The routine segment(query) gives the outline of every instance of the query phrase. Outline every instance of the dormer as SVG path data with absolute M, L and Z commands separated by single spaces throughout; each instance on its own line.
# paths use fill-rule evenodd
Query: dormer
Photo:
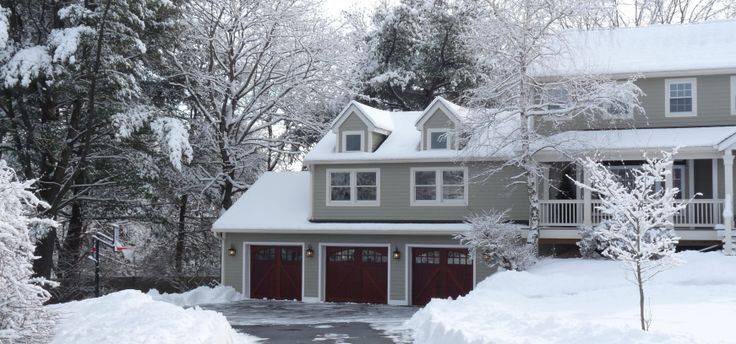
M 393 123 L 390 116 L 390 112 L 373 108 L 355 101 L 351 101 L 332 123 L 332 130 L 336 136 L 336 145 L 335 150 L 342 153 L 367 152 L 374 152 L 392 132 L 393 128 Z
M 421 137 L 420 150 L 437 150 L 458 149 L 459 143 L 457 136 L 461 123 L 461 119 L 467 114 L 467 109 L 448 101 L 441 97 L 437 97 L 425 110 L 422 115 L 415 123 L 416 129 L 421 132 Z

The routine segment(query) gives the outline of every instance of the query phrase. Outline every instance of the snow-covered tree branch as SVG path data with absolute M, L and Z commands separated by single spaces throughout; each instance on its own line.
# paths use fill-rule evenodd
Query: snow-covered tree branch
M 47 219 L 41 219 L 34 216 L 38 209 L 49 205 L 41 200 L 30 190 L 35 181 L 31 180 L 23 181 L 19 180 L 14 170 L 8 167 L 6 161 L 0 159 L 0 343 L 40 343 L 49 341 L 53 324 L 53 316 L 42 306 L 51 296 L 42 286 L 48 282 L 41 278 L 33 278 L 32 262 L 34 258 L 34 242 L 36 235 L 57 226 L 57 222 Z
M 488 72 L 483 75 L 481 84 L 468 93 L 467 102 L 472 108 L 464 128 L 468 151 L 507 158 L 506 162 L 499 167 L 488 168 L 487 174 L 509 166 L 520 168 L 523 172 L 519 177 L 526 186 L 530 207 L 530 242 L 535 242 L 539 225 L 539 180 L 542 176 L 541 166 L 534 156 L 539 150 L 554 147 L 545 141 L 545 137 L 554 132 L 559 121 L 628 118 L 643 111 L 639 101 L 642 92 L 635 84 L 634 79 L 614 80 L 602 75 L 577 74 L 573 75 L 559 75 L 548 72 L 558 66 L 554 64 L 565 56 L 566 38 L 562 21 L 581 15 L 581 10 L 586 7 L 584 2 L 572 0 L 537 1 L 525 0 L 489 1 L 481 10 L 486 12 L 476 20 L 467 39 L 473 50 L 477 52 L 477 60 Z
M 455 238 L 468 248 L 473 257 L 480 257 L 489 264 L 493 264 L 509 270 L 525 270 L 536 261 L 536 247 L 525 244 L 521 233 L 523 226 L 509 221 L 505 212 L 489 211 L 469 217 L 466 221 L 471 228 L 467 231 L 456 234 Z

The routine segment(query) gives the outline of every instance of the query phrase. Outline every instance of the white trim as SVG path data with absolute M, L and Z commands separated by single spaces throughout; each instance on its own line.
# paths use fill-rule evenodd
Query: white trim
M 326 169 L 326 190 L 325 196 L 326 206 L 330 207 L 335 206 L 368 206 L 375 207 L 380 206 L 381 187 L 380 178 L 380 168 L 357 168 L 355 169 Z M 350 173 L 350 201 L 335 201 L 331 200 L 331 173 Z M 376 200 L 357 200 L 357 180 L 356 175 L 360 172 L 374 172 L 376 175 Z
M 424 125 L 430 118 L 436 114 L 436 107 L 440 106 L 445 109 L 448 115 L 447 117 L 452 121 L 456 128 L 460 125 L 458 114 L 453 111 L 445 102 L 450 102 L 442 97 L 438 96 L 431 102 L 423 112 L 422 116 L 419 117 L 415 123 L 415 128 L 420 131 L 422 130 Z
M 679 78 L 675 79 L 665 79 L 665 117 L 696 117 L 698 112 L 697 107 L 697 78 Z M 692 111 L 688 112 L 676 112 L 674 113 L 670 112 L 670 84 L 678 84 L 680 83 L 690 83 L 691 87 Z
M 224 285 L 225 277 L 225 266 L 226 252 L 225 248 L 226 242 L 226 233 L 221 233 L 221 254 L 220 283 L 222 285 Z M 242 288 L 241 291 L 242 293 Z
M 371 131 L 377 132 L 385 135 L 389 135 L 390 131 L 386 129 L 377 127 L 373 122 L 356 104 L 364 105 L 359 103 L 354 100 L 352 100 L 338 115 L 333 121 L 331 125 L 331 130 L 337 134 L 339 130 L 339 128 L 350 115 L 350 114 L 355 113 L 368 128 L 370 132 Z M 353 112 L 349 111 L 352 109 L 354 110 Z
M 305 242 L 271 242 L 249 241 L 243 241 L 243 265 L 241 287 L 242 294 L 246 299 L 250 299 L 251 290 L 250 267 L 250 246 L 295 246 L 300 246 L 302 254 L 301 285 L 301 299 L 304 300 L 305 288 L 305 263 L 306 257 L 305 253 L 306 247 Z M 246 276 L 248 276 L 247 283 L 246 282 Z
M 321 302 L 319 298 L 317 297 L 302 297 L 302 302 L 305 303 L 319 303 Z
M 732 75 L 730 78 L 730 97 L 731 111 L 731 115 L 736 115 L 736 75 Z
M 326 261 L 325 248 L 329 246 L 332 247 L 387 247 L 387 304 L 391 299 L 391 263 L 392 259 L 391 243 L 319 243 L 318 254 L 319 261 L 318 268 L 318 298 L 320 302 L 325 302 L 326 294 Z
M 712 177 L 711 175 L 712 181 L 712 193 L 711 198 L 713 199 L 717 199 L 719 198 L 718 171 L 718 159 L 713 158 L 712 161 L 711 167 L 712 171 Z
M 365 130 L 350 130 L 346 131 L 341 131 L 341 152 L 348 153 L 365 152 Z M 347 136 L 350 135 L 360 135 L 360 151 L 348 151 L 346 146 Z
M 413 259 L 411 248 L 467 248 L 466 246 L 457 244 L 430 244 L 410 243 L 406 243 L 404 248 L 405 264 L 405 298 L 406 305 L 411 305 L 412 293 L 411 287 L 412 272 L 410 263 Z M 473 288 L 474 290 L 477 284 L 477 264 L 476 264 L 478 257 L 472 257 L 473 277 Z
M 468 167 L 448 167 L 414 167 L 410 168 L 410 206 L 467 206 L 469 197 L 468 180 Z M 443 191 L 442 172 L 445 171 L 463 171 L 463 176 L 464 196 L 462 200 L 443 200 Z M 416 200 L 415 189 L 415 173 L 419 171 L 435 172 L 435 181 L 436 195 L 435 200 Z
M 448 128 L 430 128 L 426 129 L 427 135 L 425 145 L 426 150 L 442 150 L 442 149 L 446 150 L 451 149 L 451 141 L 454 137 L 452 129 Z M 445 132 L 445 148 L 431 148 L 432 138 L 432 133 L 438 133 L 441 132 Z M 456 140 L 453 140 L 453 144 L 454 142 Z

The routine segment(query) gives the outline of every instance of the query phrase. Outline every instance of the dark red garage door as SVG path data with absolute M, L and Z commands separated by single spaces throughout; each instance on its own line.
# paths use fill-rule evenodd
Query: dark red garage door
M 302 250 L 300 246 L 251 246 L 251 256 L 250 260 L 251 272 L 250 276 L 251 286 L 251 298 L 259 298 L 301 300 L 302 270 Z
M 412 304 L 422 306 L 429 302 L 431 298 L 439 298 L 456 297 L 467 293 L 473 288 L 473 266 L 472 259 L 468 253 L 467 249 L 457 248 L 412 248 Z
M 381 303 L 387 303 L 387 288 L 388 274 L 387 270 L 388 258 L 388 249 L 384 247 L 326 247 L 326 291 L 325 300 L 332 302 Z

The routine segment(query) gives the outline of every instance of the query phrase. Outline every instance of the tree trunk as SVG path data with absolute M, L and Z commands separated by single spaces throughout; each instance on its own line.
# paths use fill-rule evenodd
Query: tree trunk
M 181 274 L 183 269 L 183 262 L 185 234 L 186 224 L 186 211 L 188 200 L 188 194 L 183 194 L 180 199 L 180 204 L 178 226 L 178 230 L 175 249 L 175 270 L 177 274 Z
M 636 276 L 639 294 L 639 299 L 640 321 L 641 328 L 644 332 L 648 330 L 648 324 L 645 317 L 645 303 L 644 288 L 642 276 L 641 265 L 637 261 L 636 266 Z

